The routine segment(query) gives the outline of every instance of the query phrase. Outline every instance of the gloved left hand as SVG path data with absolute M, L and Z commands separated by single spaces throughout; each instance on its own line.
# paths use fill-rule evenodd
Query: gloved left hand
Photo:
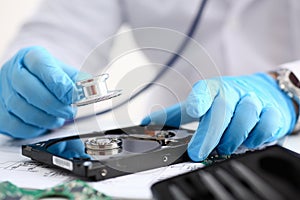
M 149 123 L 169 125 L 178 127 L 182 124 L 194 121 L 199 119 L 199 125 L 188 146 L 188 153 L 191 159 L 195 161 L 203 161 L 214 149 L 221 155 L 230 155 L 242 145 L 251 149 L 256 148 L 263 144 L 274 141 L 291 132 L 295 126 L 296 116 L 295 109 L 292 99 L 285 94 L 278 86 L 274 78 L 265 73 L 253 74 L 255 75 L 232 77 L 225 77 L 202 80 L 196 83 L 186 101 L 163 110 L 152 113 L 143 120 L 142 124 L 149 124 Z

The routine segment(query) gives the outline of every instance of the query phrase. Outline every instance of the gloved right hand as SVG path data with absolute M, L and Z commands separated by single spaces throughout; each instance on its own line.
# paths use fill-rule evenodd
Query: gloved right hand
M 189 143 L 187 151 L 190 158 L 194 161 L 202 161 L 208 157 L 210 153 L 216 150 L 219 155 L 230 155 L 241 147 L 248 149 L 255 149 L 274 142 L 293 131 L 297 119 L 296 112 L 296 108 L 292 99 L 286 93 L 282 91 L 273 77 L 266 73 L 257 73 L 250 75 L 215 78 L 204 80 L 199 80 L 194 86 L 186 101 L 172 106 L 164 110 L 154 112 L 142 120 L 142 125 L 155 124 L 163 124 L 178 127 L 182 124 L 194 121 L 199 121 L 199 125 Z
M 79 71 L 64 64 L 56 59 L 47 51 L 41 47 L 36 46 L 27 48 L 21 50 L 3 65 L 0 71 L 0 133 L 8 135 L 15 138 L 32 138 L 46 132 L 47 130 L 57 128 L 63 125 L 66 119 L 71 119 L 74 115 L 74 110 L 70 105 L 72 101 L 75 89 L 75 80 Z

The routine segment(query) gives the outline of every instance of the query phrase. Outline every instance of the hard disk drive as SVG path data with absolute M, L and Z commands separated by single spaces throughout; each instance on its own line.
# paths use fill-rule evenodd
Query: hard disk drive
M 43 163 L 70 171 L 76 175 L 93 180 L 101 180 L 164 166 L 188 160 L 186 153 L 187 145 L 191 138 L 194 131 L 190 130 L 173 128 L 174 127 L 161 127 L 152 125 L 150 126 L 136 126 L 86 134 L 53 139 L 32 144 L 22 145 L 22 154 L 32 159 Z

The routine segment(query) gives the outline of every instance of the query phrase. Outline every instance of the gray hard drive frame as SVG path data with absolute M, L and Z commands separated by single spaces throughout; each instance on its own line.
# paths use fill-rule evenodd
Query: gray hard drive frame
M 193 130 L 181 129 L 166 126 L 164 127 L 151 125 L 149 126 L 135 126 L 98 132 L 52 139 L 45 141 L 38 142 L 33 144 L 22 145 L 22 155 L 55 168 L 63 169 L 71 172 L 75 175 L 88 180 L 102 180 L 138 172 L 155 168 L 167 166 L 173 164 L 190 160 L 186 152 L 187 146 L 194 132 Z M 159 143 L 158 148 L 147 152 L 128 154 L 125 156 L 113 156 L 98 160 L 89 158 L 81 158 L 71 159 L 49 151 L 49 147 L 61 142 L 67 142 L 71 140 L 85 140 L 97 137 L 114 138 L 118 137 L 133 140 L 151 140 Z M 144 133 L 151 131 L 158 134 L 151 136 Z M 126 170 L 122 170 L 122 166 L 126 165 Z M 170 135 L 163 135 L 166 133 L 170 133 Z M 121 166 L 120 168 L 114 166 Z

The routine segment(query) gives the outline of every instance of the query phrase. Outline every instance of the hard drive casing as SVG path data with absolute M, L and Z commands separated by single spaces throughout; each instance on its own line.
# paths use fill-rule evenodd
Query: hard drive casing
M 65 137 L 52 139 L 22 146 L 22 154 L 34 160 L 53 166 L 67 170 L 83 178 L 94 180 L 102 180 L 132 173 L 165 166 L 172 164 L 189 160 L 186 151 L 188 143 L 190 140 L 194 131 L 190 130 L 173 128 L 174 127 L 161 127 L 152 125 L 150 126 L 136 126 L 110 130 L 101 132 L 95 132 L 88 134 Z M 102 140 L 118 140 L 120 144 L 120 148 L 114 149 L 107 149 L 99 151 L 87 148 L 88 141 L 96 142 L 95 138 Z M 99 145 L 101 148 L 104 146 Z

